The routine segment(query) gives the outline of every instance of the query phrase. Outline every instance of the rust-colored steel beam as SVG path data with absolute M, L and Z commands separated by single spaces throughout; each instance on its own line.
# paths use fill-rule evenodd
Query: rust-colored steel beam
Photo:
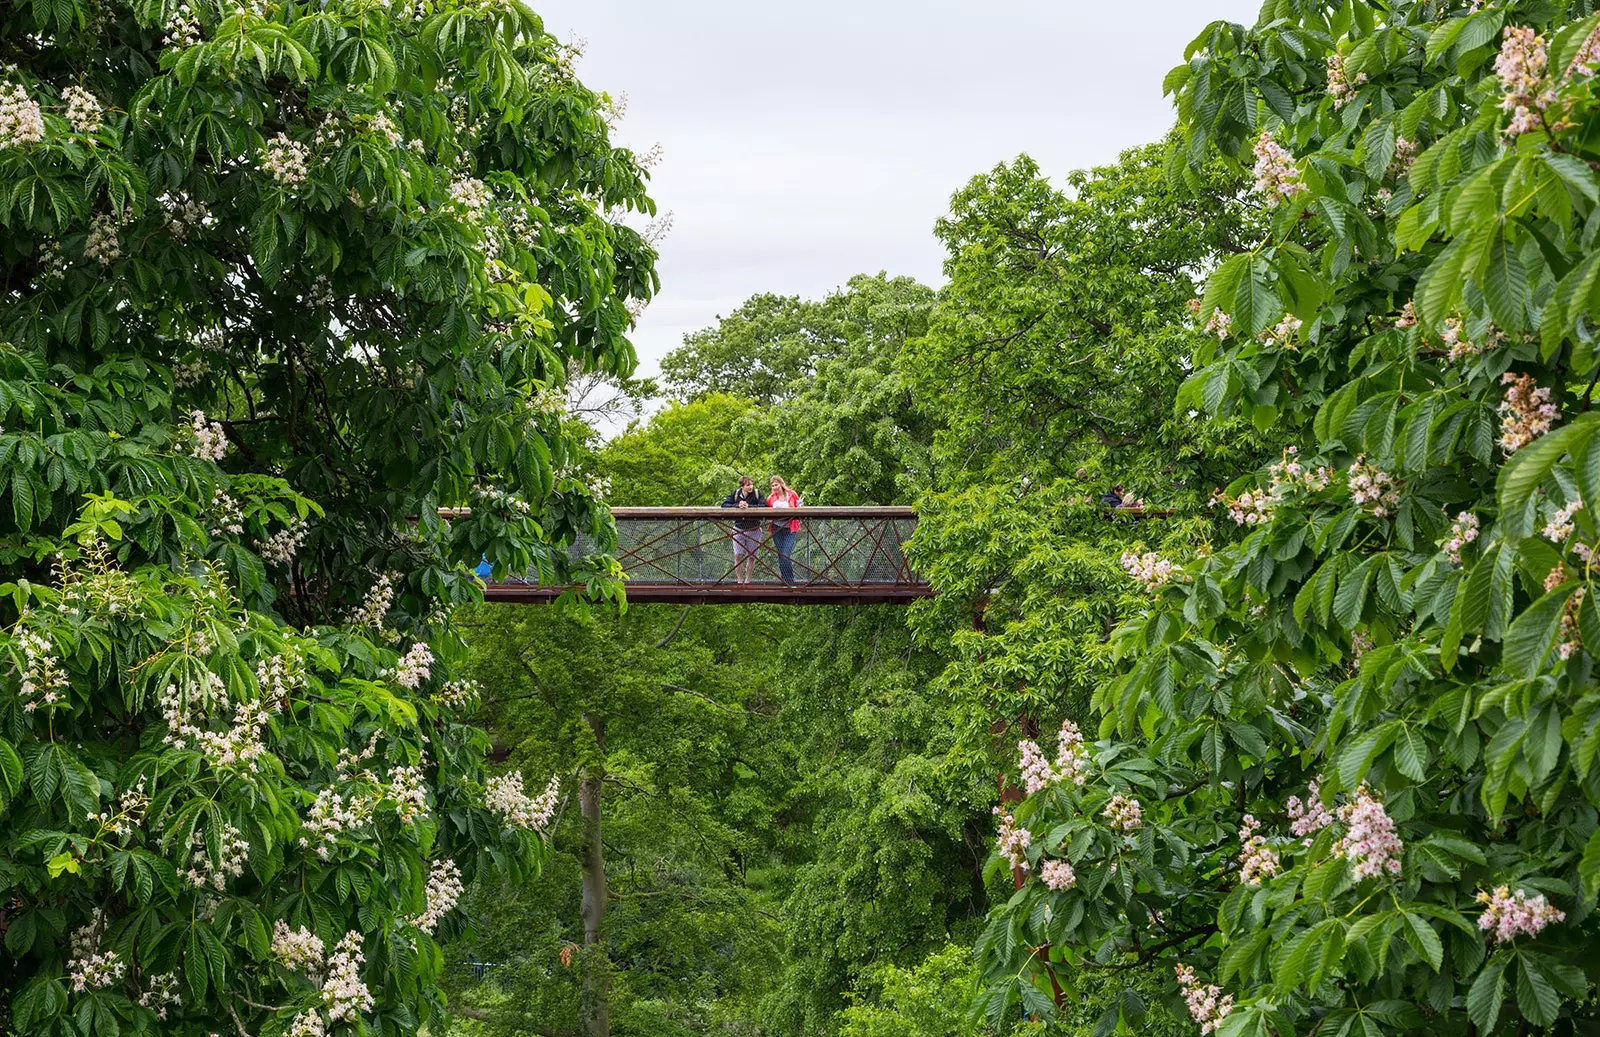
M 932 596 L 933 590 L 926 584 L 886 584 L 851 587 L 824 586 L 816 587 L 801 586 L 787 587 L 781 584 L 714 584 L 698 586 L 684 584 L 628 583 L 627 596 L 630 603 L 705 604 L 762 603 L 798 605 L 905 604 Z M 503 583 L 486 585 L 484 597 L 490 601 L 536 604 L 549 603 L 569 588 L 546 587 L 530 584 Z

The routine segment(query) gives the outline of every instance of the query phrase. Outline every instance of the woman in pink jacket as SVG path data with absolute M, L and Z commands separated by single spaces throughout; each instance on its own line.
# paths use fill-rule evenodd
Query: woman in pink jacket
M 793 545 L 800 528 L 800 522 L 798 518 L 772 522 L 771 528 L 773 541 L 778 552 L 780 573 L 784 583 L 793 586 L 795 582 L 792 563 Z M 780 476 L 773 475 L 770 482 L 771 492 L 767 499 L 768 508 L 800 508 L 803 500 Z

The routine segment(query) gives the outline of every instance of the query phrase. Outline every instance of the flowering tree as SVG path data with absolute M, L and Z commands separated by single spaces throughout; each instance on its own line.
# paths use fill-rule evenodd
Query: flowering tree
M 627 374 L 631 312 L 654 288 L 653 251 L 616 215 L 650 207 L 638 162 L 608 142 L 607 103 L 573 80 L 567 55 L 518 3 L 438 1 L 322 4 L 64 3 L 0 8 L 0 552 L 6 612 L 0 697 L 0 920 L 5 942 L 0 1023 L 8 1032 L 65 1034 L 411 1032 L 440 1006 L 437 944 L 463 883 L 484 867 L 529 868 L 561 790 L 531 795 L 517 774 L 484 782 L 482 735 L 454 717 L 473 689 L 451 677 L 446 607 L 476 594 L 465 565 L 482 557 L 566 579 L 564 541 L 606 522 L 568 466 L 558 390 L 571 365 Z M 444 504 L 473 504 L 471 518 L 444 526 L 435 515 Z
M 1096 693 L 1102 740 L 1086 749 L 1067 737 L 1024 801 L 1003 816 L 999 863 L 1024 878 L 980 942 L 996 1019 L 1018 1000 L 1045 1014 L 1081 971 L 1160 963 L 1203 1034 L 1577 1032 L 1594 1025 L 1592 912 L 1600 889 L 1600 710 L 1592 673 L 1600 625 L 1592 583 L 1596 527 L 1584 505 L 1600 495 L 1600 447 L 1590 402 L 1599 370 L 1591 320 L 1600 253 L 1595 247 L 1598 17 L 1584 4 L 1406 2 L 1377 6 L 1272 0 L 1256 28 L 1211 25 L 1166 82 L 1178 100 L 1182 138 L 1171 168 L 1190 180 L 1217 153 L 1253 169 L 1268 229 L 1257 244 L 1216 267 L 1197 306 L 1196 369 L 1176 407 L 1245 416 L 1281 435 L 1282 457 L 1219 494 L 1220 522 L 1238 537 L 1162 565 L 1133 559 L 1153 601 L 1115 635 L 1122 670 Z M 1144 1004 L 1130 995 L 1108 1015 L 1106 1026 L 1134 1026 Z

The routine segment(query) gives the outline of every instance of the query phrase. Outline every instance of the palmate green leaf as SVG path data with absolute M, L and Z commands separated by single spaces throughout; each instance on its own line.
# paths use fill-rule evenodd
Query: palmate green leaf
M 1600 895 L 1600 828 L 1589 837 L 1584 847 L 1579 866 L 1579 872 L 1583 886 L 1583 895 L 1592 904 Z
M 1406 924 L 1404 931 L 1406 941 L 1429 966 L 1433 971 L 1438 972 L 1442 966 L 1444 951 L 1442 942 L 1433 928 L 1425 919 L 1414 913 L 1403 912 L 1402 916 Z
M 1502 228 L 1494 235 L 1490 249 L 1490 258 L 1483 282 L 1484 295 L 1497 324 L 1506 331 L 1520 331 L 1528 326 L 1527 313 L 1530 300 L 1530 290 L 1527 273 L 1515 246 Z
M 1517 1006 L 1524 1018 L 1535 1025 L 1546 1026 L 1556 1021 L 1559 1009 L 1559 998 L 1552 984 L 1538 969 L 1526 954 L 1518 957 L 1517 992 Z
M 1582 413 L 1569 425 L 1556 429 L 1516 452 L 1500 470 L 1497 489 L 1499 508 L 1504 516 L 1521 516 L 1534 492 L 1567 452 L 1579 453 L 1600 428 L 1600 413 Z M 1517 535 L 1527 535 L 1527 529 L 1513 529 Z
M 21 758 L 11 743 L 4 738 L 0 738 L 0 810 L 4 810 L 23 787 L 24 775 L 24 766 Z
M 1507 632 L 1503 646 L 1502 665 L 1513 676 L 1530 677 L 1538 673 L 1555 647 L 1564 611 L 1568 601 L 1580 585 L 1575 582 L 1568 582 L 1546 593 L 1516 618 Z
M 1463 264 L 1466 258 L 1469 235 L 1459 235 L 1451 240 L 1427 268 L 1418 281 L 1414 297 L 1418 317 L 1430 327 L 1439 326 L 1454 310 L 1460 295 Z
M 1427 780 L 1427 766 L 1430 756 L 1427 745 L 1422 733 L 1408 725 L 1402 725 L 1394 743 L 1394 758 L 1396 768 L 1404 775 L 1419 783 Z
M 1480 1033 L 1492 1033 L 1499 1017 L 1504 998 L 1504 973 L 1509 959 L 1502 955 L 1497 954 L 1488 961 L 1474 980 L 1468 992 L 1467 1003 L 1468 1014 Z

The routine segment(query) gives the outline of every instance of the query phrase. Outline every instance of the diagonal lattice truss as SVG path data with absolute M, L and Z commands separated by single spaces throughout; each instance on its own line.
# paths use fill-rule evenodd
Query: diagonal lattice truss
M 628 599 L 635 602 L 678 602 L 883 603 L 906 602 L 932 594 L 928 585 L 911 570 L 902 549 L 917 525 L 914 510 L 900 507 L 810 507 L 773 512 L 740 512 L 712 507 L 613 508 L 618 537 L 617 557 L 627 576 Z M 745 585 L 737 582 L 734 565 L 735 520 L 760 517 L 753 579 Z M 553 599 L 562 588 L 541 587 L 537 583 L 509 579 L 487 585 L 485 595 L 490 600 L 535 602 Z M 795 583 L 787 586 L 781 579 L 777 543 L 771 531 L 775 516 L 801 522 L 790 553 Z M 579 542 L 573 550 L 580 554 L 595 550 L 594 544 Z

